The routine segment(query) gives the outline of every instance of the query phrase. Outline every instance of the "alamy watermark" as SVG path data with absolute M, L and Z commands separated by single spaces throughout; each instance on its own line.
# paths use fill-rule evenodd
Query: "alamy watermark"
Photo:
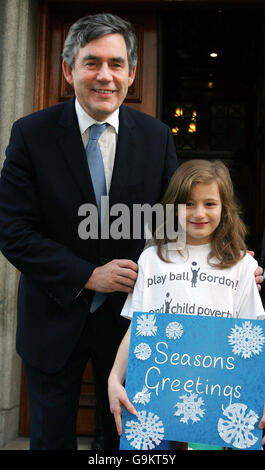
M 178 224 L 177 231 L 175 231 L 176 211 L 174 204 L 163 205 L 158 203 L 152 206 L 149 204 L 133 204 L 131 210 L 126 204 L 118 203 L 109 208 L 109 196 L 101 196 L 101 210 L 99 215 L 98 208 L 94 204 L 88 203 L 81 205 L 78 212 L 78 216 L 84 217 L 78 227 L 78 232 L 79 236 L 82 240 L 93 239 L 140 239 L 151 240 L 155 231 L 157 239 L 166 239 L 170 242 L 167 247 L 170 249 L 183 249 L 186 243 L 186 204 L 178 204 L 177 208 L 178 216 Z

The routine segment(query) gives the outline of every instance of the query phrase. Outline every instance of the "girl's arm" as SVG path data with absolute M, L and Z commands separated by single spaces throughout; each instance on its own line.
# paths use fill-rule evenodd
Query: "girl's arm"
M 122 413 L 122 405 L 124 405 L 129 412 L 136 415 L 137 412 L 129 400 L 123 384 L 125 380 L 126 375 L 128 355 L 131 329 L 131 325 L 130 325 L 118 349 L 114 364 L 109 377 L 108 382 L 108 390 L 110 406 L 110 410 L 114 415 L 117 431 L 120 436 L 122 433 L 121 415 Z

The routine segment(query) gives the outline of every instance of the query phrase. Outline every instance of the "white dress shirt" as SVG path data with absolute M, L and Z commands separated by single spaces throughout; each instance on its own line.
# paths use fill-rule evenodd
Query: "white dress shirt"
M 109 125 L 102 134 L 99 139 L 99 145 L 101 150 L 105 173 L 107 193 L 108 195 L 109 193 L 114 163 L 116 150 L 119 126 L 119 109 L 115 110 L 105 121 L 101 122 L 96 121 L 84 111 L 76 98 L 75 103 L 75 107 L 77 115 L 80 130 L 84 146 L 86 148 L 88 142 L 89 136 L 89 127 L 95 124 L 99 124 L 108 123 Z

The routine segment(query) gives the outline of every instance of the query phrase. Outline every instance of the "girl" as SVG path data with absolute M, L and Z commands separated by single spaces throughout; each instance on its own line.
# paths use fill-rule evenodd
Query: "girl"
M 246 229 L 239 215 L 239 210 L 235 200 L 232 183 L 228 169 L 221 161 L 212 162 L 205 160 L 190 160 L 179 167 L 173 176 L 162 202 L 165 211 L 166 204 L 174 204 L 176 214 L 178 204 L 186 204 L 186 246 L 182 249 L 174 250 L 166 235 L 162 238 L 155 237 L 155 245 L 145 250 L 139 258 L 138 267 L 138 276 L 133 293 L 129 294 L 121 314 L 125 317 L 131 319 L 134 311 L 151 312 L 162 312 L 207 315 L 211 312 L 218 312 L 219 317 L 239 317 L 256 319 L 265 314 L 254 278 L 254 272 L 257 267 L 256 261 L 246 251 L 245 239 Z M 109 398 L 111 411 L 114 415 L 118 434 L 122 434 L 121 418 L 123 404 L 132 414 L 136 414 L 136 410 L 130 402 L 123 385 L 126 373 L 130 334 L 130 326 L 119 348 L 109 379 Z M 158 284 L 152 281 L 159 276 L 163 281 Z M 265 416 L 259 426 L 265 426 Z M 169 304 L 167 296 L 172 300 Z

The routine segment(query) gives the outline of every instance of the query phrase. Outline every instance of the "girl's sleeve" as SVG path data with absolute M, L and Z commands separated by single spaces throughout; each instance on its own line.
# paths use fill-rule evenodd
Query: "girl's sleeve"
M 249 294 L 245 296 L 240 307 L 239 317 L 246 318 L 251 318 L 258 319 L 262 317 L 264 317 L 265 313 L 259 293 L 257 287 L 255 280 L 251 283 Z
M 244 282 L 238 296 L 237 316 L 241 318 L 246 318 L 257 319 L 260 317 L 264 317 L 265 314 L 260 295 L 256 284 L 255 277 L 254 273 L 257 267 L 257 263 L 250 255 L 246 255 L 249 256 L 248 262 L 243 271 L 241 272 L 244 277 Z
M 141 312 L 143 308 L 143 297 L 144 275 L 144 271 L 141 263 L 141 259 L 140 257 L 138 264 L 138 273 L 137 280 L 135 284 L 133 293 L 128 294 L 126 301 L 121 312 L 121 315 L 125 317 L 125 318 L 132 319 L 133 315 L 133 312 Z

